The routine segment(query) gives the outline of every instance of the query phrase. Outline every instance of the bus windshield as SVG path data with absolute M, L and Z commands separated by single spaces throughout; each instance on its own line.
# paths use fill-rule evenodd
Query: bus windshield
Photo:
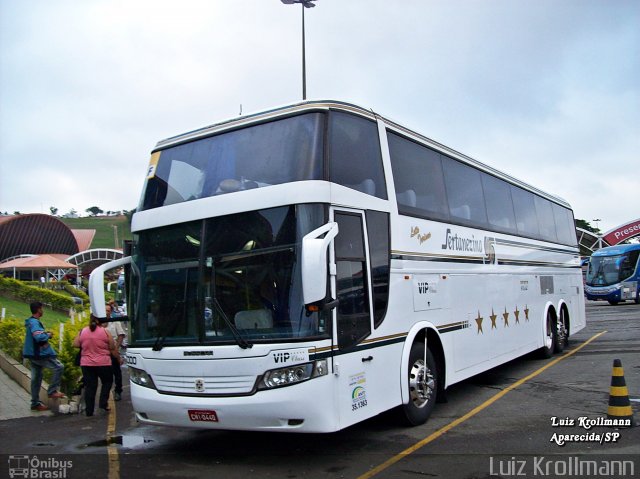
M 633 275 L 638 257 L 638 251 L 634 251 L 624 254 L 608 256 L 592 256 L 589 265 L 586 276 L 586 284 L 590 286 L 610 286 L 621 282 Z
M 145 210 L 206 197 L 278 184 L 307 180 L 318 180 L 323 178 L 323 159 L 324 115 L 320 113 L 310 113 L 247 127 L 173 147 L 154 153 L 143 193 L 139 210 Z
M 329 323 L 325 312 L 307 312 L 303 303 L 300 264 L 300 247 L 303 236 L 325 223 L 325 207 L 317 205 L 292 205 L 213 218 L 144 231 L 135 237 L 132 261 L 132 310 L 130 314 L 133 343 L 152 345 L 228 343 L 246 341 L 282 341 L 327 336 Z

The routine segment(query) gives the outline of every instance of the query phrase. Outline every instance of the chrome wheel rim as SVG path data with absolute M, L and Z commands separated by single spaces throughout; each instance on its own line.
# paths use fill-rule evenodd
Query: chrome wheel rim
M 421 358 L 412 365 L 409 375 L 409 381 L 410 397 L 412 402 L 416 407 L 421 408 L 425 406 L 429 402 L 433 395 L 435 390 L 435 379 L 433 374 L 429 368 L 425 364 Z
M 566 326 L 565 321 L 565 316 L 563 312 L 561 312 L 559 320 L 557 326 L 557 331 L 558 341 L 560 344 L 564 344 L 566 340 L 567 334 Z

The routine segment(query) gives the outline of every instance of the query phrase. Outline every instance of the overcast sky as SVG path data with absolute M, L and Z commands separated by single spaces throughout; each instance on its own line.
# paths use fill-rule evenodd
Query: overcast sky
M 578 219 L 599 219 L 603 232 L 640 216 L 640 1 L 498 0 L 452 1 L 318 0 L 316 8 L 306 10 L 307 97 L 355 102 L 468 155 L 570 201 Z M 0 0 L 0 212 L 45 213 L 54 205 L 62 215 L 73 208 L 82 213 L 92 205 L 107 210 L 133 209 L 137 205 L 151 150 L 158 140 L 239 115 L 276 106 L 301 100 L 301 6 L 282 4 L 280 0 Z

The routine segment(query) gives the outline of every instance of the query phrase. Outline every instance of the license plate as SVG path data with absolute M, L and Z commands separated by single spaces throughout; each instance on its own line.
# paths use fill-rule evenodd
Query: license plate
M 188 414 L 191 421 L 199 421 L 214 422 L 218 422 L 218 418 L 216 412 L 212 410 L 188 410 Z

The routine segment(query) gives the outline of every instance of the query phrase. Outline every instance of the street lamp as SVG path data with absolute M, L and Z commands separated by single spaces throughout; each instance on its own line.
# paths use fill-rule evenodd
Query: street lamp
M 598 247 L 598 249 L 601 249 L 603 246 L 602 239 L 602 235 L 599 228 L 599 222 L 602 220 L 598 218 L 599 219 L 593 219 L 592 221 L 596 223 L 596 228 L 597 232 L 596 234 L 598 238 L 598 243 L 597 241 Z
M 314 1 L 318 0 L 281 0 L 282 3 L 287 5 L 296 4 L 302 4 L 302 84 L 303 100 L 306 100 L 306 70 L 305 47 L 305 27 L 304 14 L 305 8 L 311 8 L 315 7 Z

